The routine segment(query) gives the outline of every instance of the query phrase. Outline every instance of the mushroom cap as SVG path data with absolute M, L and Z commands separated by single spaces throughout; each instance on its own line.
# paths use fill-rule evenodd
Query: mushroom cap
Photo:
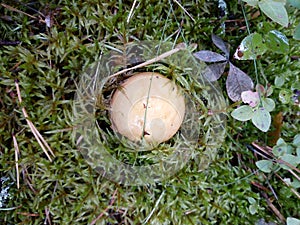
M 138 141 L 142 139 L 142 136 L 148 142 L 157 144 L 168 140 L 177 132 L 181 125 L 184 118 L 185 110 L 185 102 L 184 97 L 179 87 L 174 82 L 160 74 L 155 72 L 141 72 L 127 79 L 115 92 L 112 98 L 110 108 L 110 118 L 112 122 L 114 130 L 133 141 Z

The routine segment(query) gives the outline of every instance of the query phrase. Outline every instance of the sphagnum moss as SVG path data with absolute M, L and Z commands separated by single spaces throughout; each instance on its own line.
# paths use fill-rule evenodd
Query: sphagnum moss
M 108 52 L 109 43 L 119 43 L 136 40 L 174 40 L 198 43 L 200 49 L 212 47 L 209 35 L 222 32 L 216 2 L 202 1 L 192 1 L 181 4 L 193 17 L 194 23 L 179 6 L 172 1 L 140 2 L 135 8 L 129 23 L 125 22 L 133 4 L 120 1 L 100 2 L 98 0 L 78 1 L 73 0 L 44 2 L 26 0 L 6 3 L 14 8 L 43 19 L 51 19 L 50 28 L 44 23 L 0 5 L 0 41 L 0 120 L 1 190 L 5 190 L 9 187 L 9 199 L 1 199 L 0 220 L 1 224 L 186 224 L 253 224 L 260 218 L 275 221 L 275 216 L 268 210 L 265 200 L 261 198 L 259 191 L 252 186 L 250 182 L 261 181 L 261 177 L 249 176 L 247 160 L 252 157 L 243 144 L 256 139 L 260 135 L 248 125 L 241 129 L 235 127 L 241 123 L 228 120 L 227 133 L 234 138 L 240 130 L 245 133 L 240 145 L 236 145 L 231 138 L 226 139 L 215 158 L 204 171 L 199 163 L 202 155 L 198 155 L 175 176 L 167 180 L 154 185 L 126 187 L 112 183 L 90 168 L 70 138 L 74 125 L 72 119 L 72 103 L 81 72 L 99 57 L 100 52 Z M 284 202 L 285 207 L 282 213 L 286 216 L 298 216 L 295 210 L 300 208 L 299 203 L 281 183 L 275 183 L 273 176 L 270 181 L 279 193 L 279 205 Z M 31 132 L 21 111 L 22 106 L 27 108 L 29 118 L 50 145 L 56 156 L 52 163 L 48 160 Z M 229 28 L 224 36 L 231 45 L 236 47 L 244 34 L 239 33 L 239 24 L 228 24 Z M 20 152 L 19 158 L 20 188 L 16 186 L 15 154 L 12 133 L 16 137 Z M 236 3 L 230 2 L 231 17 L 243 18 Z M 296 127 L 288 122 L 283 133 L 288 137 L 294 136 Z M 15 87 L 15 79 L 19 80 L 23 103 L 19 104 Z M 257 204 L 258 210 L 252 215 L 249 210 L 251 203 L 248 198 L 253 198 Z M 265 70 L 266 74 L 278 73 L 282 67 L 274 65 Z M 298 61 L 290 61 L 290 70 L 299 72 Z M 288 110 L 287 114 L 294 115 L 293 109 L 284 104 L 282 110 Z M 275 56 L 269 55 L 265 62 L 274 60 Z M 291 54 L 297 55 L 297 48 L 291 50 Z M 248 64 L 239 63 L 243 70 Z M 253 23 L 260 23 L 261 18 L 257 18 Z M 288 74 L 286 79 L 292 82 Z

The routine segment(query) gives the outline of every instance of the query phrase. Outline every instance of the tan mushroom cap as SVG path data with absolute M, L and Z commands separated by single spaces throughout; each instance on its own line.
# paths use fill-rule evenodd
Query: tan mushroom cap
M 176 84 L 159 73 L 151 72 L 145 72 L 134 75 L 126 80 L 114 94 L 111 101 L 111 110 L 110 115 L 114 130 L 118 132 L 133 141 L 141 140 L 143 136 L 147 142 L 156 143 L 160 143 L 168 140 L 177 132 L 181 125 L 185 114 L 185 104 L 184 97 L 180 89 Z

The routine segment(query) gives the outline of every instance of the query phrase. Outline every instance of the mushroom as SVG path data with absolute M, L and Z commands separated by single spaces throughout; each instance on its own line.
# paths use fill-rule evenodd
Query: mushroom
M 132 141 L 138 141 L 143 138 L 149 143 L 154 143 L 158 144 L 168 140 L 173 137 L 180 127 L 183 121 L 185 112 L 185 101 L 181 89 L 172 81 L 159 73 L 153 72 L 142 72 L 134 75 L 127 79 L 115 92 L 111 100 L 110 109 L 110 117 L 112 124 L 114 130 Z

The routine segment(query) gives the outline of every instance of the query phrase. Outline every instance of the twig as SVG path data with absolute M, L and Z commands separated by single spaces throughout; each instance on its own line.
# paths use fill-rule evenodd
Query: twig
M 275 214 L 282 222 L 283 223 L 285 224 L 285 219 L 284 217 L 276 207 L 272 203 L 269 198 L 267 194 L 263 192 L 262 191 L 262 195 L 266 200 L 268 205 Z
M 177 4 L 178 4 L 179 7 L 183 9 L 186 14 L 191 18 L 194 23 L 195 21 L 195 20 L 185 8 L 176 0 L 173 1 Z
M 121 74 L 127 72 L 131 70 L 133 70 L 146 66 L 159 61 L 181 50 L 187 48 L 179 43 L 175 48 L 160 55 L 156 57 L 145 62 L 130 68 L 124 69 L 116 73 L 109 76 L 108 79 L 112 78 Z
M 105 210 L 101 212 L 99 216 L 90 223 L 90 225 L 94 225 L 104 214 L 105 213 L 109 210 L 110 207 L 114 204 L 115 200 L 115 196 L 117 193 L 117 188 L 114 192 L 112 197 L 108 206 Z
M 17 140 L 14 134 L 12 134 L 13 140 L 15 151 L 15 156 L 16 172 L 17 187 L 19 190 L 20 186 L 20 176 L 19 171 L 18 156 L 20 153 L 18 145 Z
M 46 155 L 50 162 L 51 161 L 52 163 L 52 159 L 48 153 L 48 150 L 52 156 L 55 157 L 54 153 L 53 152 L 48 144 L 36 128 L 32 122 L 28 119 L 28 115 L 26 110 L 25 107 L 22 107 L 22 111 L 27 123 L 31 130 L 31 131 L 34 135 L 40 146 Z M 16 79 L 15 83 L 17 91 L 18 99 L 20 103 L 21 105 L 22 103 L 22 99 L 18 82 Z

